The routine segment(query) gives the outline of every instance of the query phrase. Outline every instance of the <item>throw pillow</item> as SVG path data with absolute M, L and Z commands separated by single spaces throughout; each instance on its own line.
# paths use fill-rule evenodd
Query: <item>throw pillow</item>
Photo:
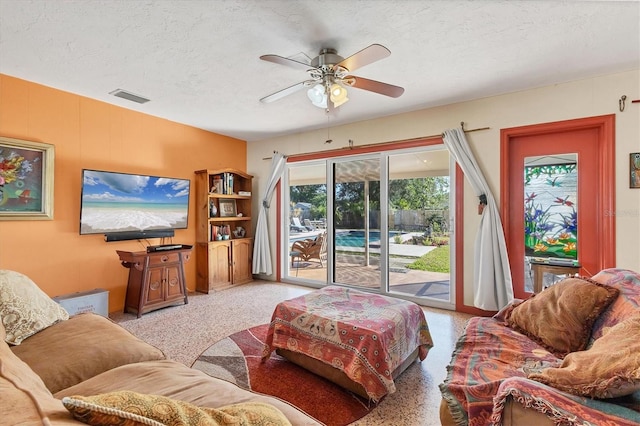
M 506 322 L 508 326 L 528 336 L 552 352 L 562 357 L 568 353 L 584 349 L 588 343 L 593 324 L 598 317 L 613 301 L 618 296 L 619 290 L 583 277 L 567 278 L 537 294 L 517 305 L 506 315 Z
M 63 398 L 62 402 L 76 419 L 90 425 L 145 425 L 156 426 L 176 424 L 206 426 L 229 425 L 264 426 L 268 425 L 277 426 L 292 426 L 280 410 L 270 405 L 262 403 L 244 403 L 227 406 L 216 409 L 199 407 L 189 403 L 162 396 L 145 394 L 129 391 L 117 391 L 88 397 L 76 396 Z
M 69 316 L 66 310 L 44 293 L 31 279 L 20 273 L 8 270 L 0 270 L 0 316 L 6 331 L 5 342 L 14 345 L 19 345 L 23 340 L 61 320 L 67 320 Z
M 529 374 L 529 378 L 543 383 L 563 391 L 583 396 L 598 398 L 612 398 L 631 394 L 640 389 L 640 341 L 638 337 L 640 333 L 640 314 L 614 326 L 603 336 L 596 340 L 591 348 L 567 355 L 560 366 L 545 369 L 538 373 Z

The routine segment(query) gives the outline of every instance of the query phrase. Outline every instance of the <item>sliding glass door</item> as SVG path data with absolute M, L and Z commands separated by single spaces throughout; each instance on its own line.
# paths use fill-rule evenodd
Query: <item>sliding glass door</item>
M 453 163 L 446 148 L 435 149 L 389 155 L 389 185 L 387 202 L 389 211 L 389 243 L 388 247 L 389 271 L 389 292 L 412 297 L 431 299 L 435 302 L 453 305 L 453 284 L 452 273 L 454 269 L 453 248 L 454 242 L 452 230 L 454 205 L 452 178 Z
M 366 288 L 379 291 L 382 285 L 381 250 L 381 229 L 385 228 L 381 225 L 380 196 L 380 154 L 353 159 L 341 159 L 331 161 L 332 208 L 329 216 L 332 226 L 332 273 L 333 283 Z
M 327 204 L 326 161 L 316 161 L 314 162 L 296 163 L 288 165 L 284 180 L 286 190 L 284 198 L 283 222 L 284 242 L 286 264 L 284 266 L 285 276 L 314 283 L 323 284 L 327 282 Z
M 413 300 L 420 304 L 450 309 L 454 308 L 454 269 L 452 222 L 454 187 L 451 160 L 447 150 L 441 145 L 331 158 L 306 162 L 290 163 L 285 177 L 284 216 L 284 233 L 283 273 L 285 280 L 315 287 L 320 287 L 331 284 L 352 287 Z

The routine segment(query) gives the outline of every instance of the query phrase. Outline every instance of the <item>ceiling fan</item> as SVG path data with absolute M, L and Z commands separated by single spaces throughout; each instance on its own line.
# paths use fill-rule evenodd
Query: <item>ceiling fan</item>
M 271 54 L 260 56 L 262 60 L 295 68 L 306 70 L 310 78 L 306 80 L 273 93 L 260 99 L 264 103 L 269 103 L 280 99 L 305 88 L 309 88 L 307 94 L 313 105 L 321 108 L 338 107 L 348 101 L 346 87 L 352 87 L 377 93 L 396 98 L 402 95 L 405 90 L 401 87 L 360 77 L 351 74 L 352 71 L 389 56 L 391 52 L 385 47 L 379 44 L 373 44 L 346 58 L 339 56 L 336 50 L 331 48 L 322 48 L 317 56 L 308 63 L 293 59 Z M 328 104 L 327 100 L 331 100 L 332 104 Z

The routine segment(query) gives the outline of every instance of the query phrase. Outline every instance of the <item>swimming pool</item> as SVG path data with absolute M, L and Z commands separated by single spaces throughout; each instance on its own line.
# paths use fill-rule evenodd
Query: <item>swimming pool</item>
M 364 247 L 364 243 L 365 231 L 350 230 L 352 231 L 336 231 L 335 246 L 352 247 Z M 369 231 L 369 243 L 376 243 L 378 246 L 380 242 L 380 231 Z M 391 240 L 397 235 L 402 233 L 398 231 L 389 231 L 389 237 Z

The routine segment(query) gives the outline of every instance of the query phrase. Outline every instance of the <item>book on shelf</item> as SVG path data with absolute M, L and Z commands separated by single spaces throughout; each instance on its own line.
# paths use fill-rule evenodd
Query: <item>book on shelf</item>
M 225 172 L 221 174 L 214 176 L 213 181 L 213 187 L 211 192 L 217 193 L 225 195 L 229 195 L 234 194 L 233 188 L 234 186 L 234 178 L 233 173 Z
M 238 191 L 238 195 L 241 196 L 251 196 L 251 191 Z
M 219 176 L 215 176 L 213 179 L 213 185 L 210 192 L 215 193 L 222 194 L 223 192 L 223 181 Z
M 227 175 L 227 182 L 228 180 L 227 188 L 228 192 L 225 194 L 232 194 L 234 193 L 233 188 L 233 183 L 234 177 L 232 173 L 226 173 Z
M 211 225 L 211 241 L 215 241 L 226 240 L 230 239 L 231 232 L 230 225 Z

